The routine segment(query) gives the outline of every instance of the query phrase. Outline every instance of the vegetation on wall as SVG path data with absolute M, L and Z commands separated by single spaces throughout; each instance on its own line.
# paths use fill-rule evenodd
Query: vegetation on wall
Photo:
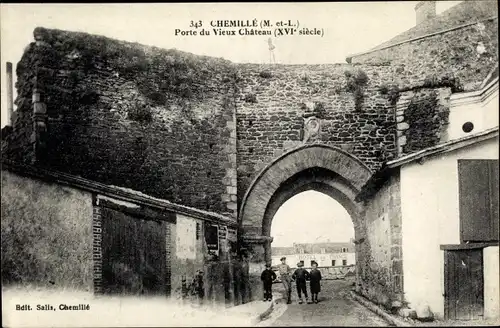
M 388 98 L 392 105 L 395 105 L 399 99 L 401 93 L 403 92 L 416 90 L 424 88 L 432 89 L 439 88 L 445 88 L 449 87 L 452 93 L 458 92 L 462 92 L 464 88 L 459 79 L 453 76 L 449 75 L 439 76 L 434 75 L 430 75 L 425 77 L 422 83 L 418 85 L 411 87 L 400 87 L 396 84 L 383 84 L 379 86 L 379 90 L 380 94 L 389 96 Z
M 127 113 L 129 119 L 140 123 L 150 123 L 153 119 L 151 107 L 147 104 L 141 103 L 137 101 L 135 103 L 130 106 Z
M 389 100 L 392 105 L 395 105 L 399 99 L 400 95 L 400 90 L 398 86 L 394 84 L 382 84 L 379 88 L 379 92 L 383 95 L 387 95 Z
M 347 91 L 353 94 L 354 98 L 355 108 L 357 111 L 361 110 L 362 105 L 364 100 L 364 88 L 368 83 L 369 79 L 365 72 L 358 68 L 353 69 L 349 71 L 349 70 L 344 72 L 346 79 L 347 86 L 346 87 Z
M 423 90 L 416 93 L 410 102 L 405 112 L 405 120 L 410 127 L 405 132 L 408 141 L 403 147 L 403 152 L 408 153 L 418 151 L 422 149 L 436 145 L 440 140 L 440 134 L 448 122 L 449 116 L 449 110 L 439 104 L 437 91 L 433 90 Z
M 259 75 L 262 78 L 272 78 L 273 76 L 273 75 L 270 71 L 266 70 L 267 71 L 261 71 Z
M 244 101 L 250 103 L 257 103 L 257 99 L 255 94 L 253 93 L 249 93 L 244 96 Z
M 76 84 L 90 74 L 97 71 L 110 72 L 117 78 L 123 78 L 136 84 L 139 91 L 151 106 L 164 106 L 174 99 L 187 102 L 203 100 L 206 92 L 210 92 L 210 86 L 206 84 L 208 80 L 219 81 L 223 83 L 229 83 L 234 80 L 235 75 L 230 62 L 222 59 L 194 55 L 173 49 L 168 50 L 115 40 L 106 37 L 82 33 L 40 28 L 36 28 L 34 34 L 38 44 L 30 49 L 35 55 L 36 63 L 26 62 L 27 68 L 34 65 L 50 69 L 69 69 L 69 84 Z M 130 115 L 146 122 L 148 115 L 142 109 L 138 109 L 136 113 Z M 76 96 L 88 104 L 97 101 L 96 95 Z M 191 106 L 180 106 L 185 109 Z

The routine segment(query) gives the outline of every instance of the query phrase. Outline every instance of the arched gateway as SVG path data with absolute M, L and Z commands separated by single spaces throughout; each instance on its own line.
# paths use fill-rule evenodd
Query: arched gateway
M 249 250 L 250 260 L 250 276 L 252 288 L 260 288 L 259 274 L 266 262 L 271 260 L 271 246 L 272 238 L 270 237 L 272 218 L 281 205 L 296 194 L 308 190 L 315 190 L 327 194 L 343 205 L 350 215 L 353 221 L 356 239 L 360 236 L 362 227 L 359 223 L 362 212 L 362 205 L 354 201 L 355 197 L 372 174 L 371 170 L 357 158 L 338 148 L 322 144 L 310 144 L 298 147 L 280 156 L 264 168 L 252 182 L 245 194 L 239 211 L 239 222 L 243 245 Z

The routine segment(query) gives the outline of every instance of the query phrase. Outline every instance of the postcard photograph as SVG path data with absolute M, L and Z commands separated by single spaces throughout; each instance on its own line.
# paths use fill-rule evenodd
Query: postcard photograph
M 137 3 L 68 4 L 1 3 L 0 7 L 1 75 L 1 251 L 2 327 L 180 327 L 353 326 L 500 326 L 499 219 L 499 160 L 498 2 L 493 0 L 435 1 L 416 1 Z

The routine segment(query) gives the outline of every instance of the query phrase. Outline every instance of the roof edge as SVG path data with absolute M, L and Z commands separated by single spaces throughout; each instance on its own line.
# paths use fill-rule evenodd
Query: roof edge
M 487 100 L 499 90 L 499 83 L 498 85 L 499 77 L 495 77 L 488 85 L 482 87 L 482 88 L 477 90 L 465 92 L 455 93 L 450 96 L 450 107 L 462 106 L 468 104 L 481 103 Z
M 355 199 L 358 203 L 366 200 L 377 191 L 382 184 L 391 176 L 393 172 L 399 169 L 403 165 L 411 163 L 418 160 L 422 160 L 426 157 L 459 149 L 484 141 L 491 139 L 499 136 L 499 126 L 471 135 L 439 144 L 399 158 L 388 162 L 369 179 Z
M 56 183 L 58 184 L 72 187 L 89 192 L 107 196 L 118 200 L 132 202 L 162 210 L 166 210 L 198 219 L 220 223 L 224 223 L 230 226 L 237 227 L 237 221 L 221 214 L 205 211 L 190 207 L 170 202 L 170 201 L 153 197 L 134 190 L 104 184 L 91 180 L 58 171 L 37 167 L 30 165 L 9 160 L 2 159 L 2 171 L 4 170 L 22 175 Z
M 451 140 L 422 150 L 399 158 L 386 163 L 386 167 L 391 168 L 395 168 L 429 156 L 434 155 L 440 153 L 444 153 L 459 149 L 484 141 L 491 139 L 499 135 L 499 128 L 497 125 L 496 127 L 479 132 L 475 134 L 470 135 L 460 138 Z
M 490 71 L 486 77 L 483 81 L 479 89 L 481 89 L 485 88 L 491 84 L 493 83 L 497 83 L 498 81 L 498 71 L 497 73 L 496 71 L 498 70 L 499 66 L 498 60 L 495 65 Z M 495 73 L 496 72 L 497 76 L 494 80 L 490 80 L 493 81 L 495 82 L 493 82 L 488 83 L 488 82 Z

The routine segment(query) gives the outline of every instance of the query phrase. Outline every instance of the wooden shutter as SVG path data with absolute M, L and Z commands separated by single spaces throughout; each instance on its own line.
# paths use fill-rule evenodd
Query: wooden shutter
M 459 187 L 459 200 L 460 222 L 461 242 L 468 242 L 498 241 L 498 181 L 498 160 L 458 160 Z

